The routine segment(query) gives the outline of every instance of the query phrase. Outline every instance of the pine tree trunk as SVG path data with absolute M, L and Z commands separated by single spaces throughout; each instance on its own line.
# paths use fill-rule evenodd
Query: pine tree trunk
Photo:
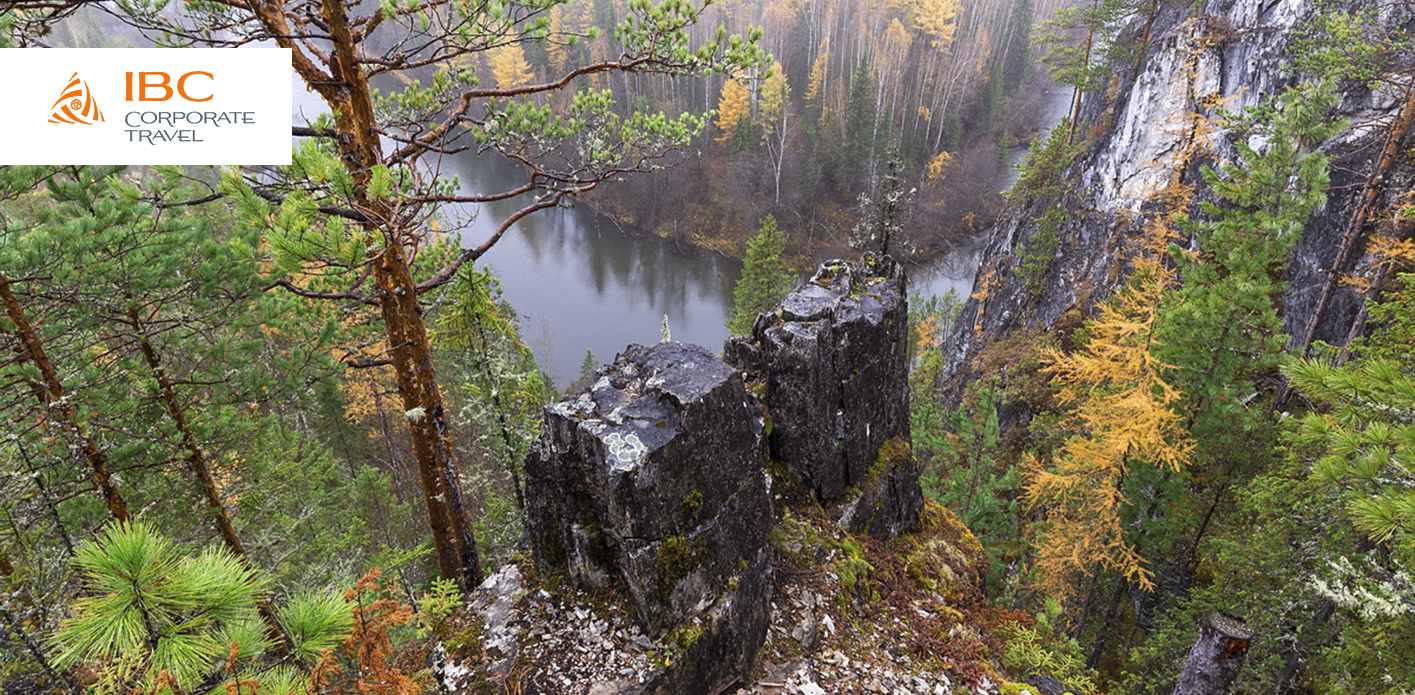
M 340 0 L 321 0 L 321 10 L 331 42 L 330 77 L 344 88 L 320 90 L 338 116 L 336 123 L 344 163 L 355 183 L 356 202 L 371 220 L 365 227 L 373 238 L 382 235 L 384 246 L 371 261 L 396 379 L 417 462 L 441 576 L 456 580 L 465 591 L 475 587 L 482 579 L 476 544 L 462 496 L 457 461 L 432 360 L 432 351 L 404 247 L 403 231 L 394 223 L 396 214 L 384 201 L 368 199 L 367 188 L 372 169 L 381 162 L 382 156 L 368 79 L 360 65 L 344 5 Z
M 140 350 L 158 385 L 158 393 L 166 412 L 173 422 L 181 439 L 182 448 L 186 451 L 186 462 L 200 483 L 205 503 L 212 514 L 221 537 L 233 554 L 239 557 L 245 557 L 245 550 L 226 511 L 218 488 L 207 464 L 204 452 L 190 428 L 183 409 L 177 399 L 176 392 L 144 330 L 137 309 L 129 310 L 128 318 L 138 340 Z
M 1387 133 L 1387 138 L 1375 163 L 1372 172 L 1357 201 L 1357 206 L 1344 231 L 1337 254 L 1324 281 L 1316 304 L 1299 341 L 1295 341 L 1293 353 L 1304 356 L 1314 341 L 1316 332 L 1336 287 L 1344 276 L 1343 269 L 1381 194 L 1386 188 L 1386 177 L 1398 160 L 1402 144 L 1415 126 L 1415 91 L 1412 91 Z M 1365 312 L 1363 303 L 1361 314 L 1355 323 L 1350 338 L 1357 336 L 1364 325 Z M 1279 405 L 1286 400 L 1291 388 L 1286 386 L 1277 400 Z M 1378 285 L 1373 285 L 1365 303 L 1371 302 Z
M 1223 695 L 1228 692 L 1240 671 L 1253 635 L 1246 623 L 1222 613 L 1214 613 L 1201 626 L 1200 635 L 1190 653 L 1173 695 Z
M 246 559 L 246 552 L 227 513 L 219 490 L 207 464 L 205 453 L 191 429 L 177 397 L 175 388 L 158 358 L 144 329 L 137 308 L 132 308 L 128 315 L 145 361 L 158 383 L 159 395 L 166 411 L 176 427 L 184 448 L 188 465 L 200 483 L 207 507 L 212 513 L 220 534 L 233 555 Z M 283 657 L 293 652 L 294 644 L 281 626 L 271 604 L 262 599 L 257 607 L 271 634 L 275 638 L 278 654 Z
M 1079 83 L 1075 89 L 1071 111 L 1068 136 L 1068 144 L 1073 143 L 1079 117 L 1083 90 Z M 1088 23 L 1084 57 L 1082 65 L 1082 77 L 1083 83 L 1089 81 L 1089 73 L 1093 47 L 1094 35 L 1096 28 L 1094 24 Z M 1094 1 L 1092 11 L 1095 12 L 1099 7 L 1099 0 Z
M 476 586 L 482 579 L 477 550 L 462 495 L 455 452 L 453 448 L 442 399 L 433 364 L 431 347 L 418 304 L 416 290 L 400 244 L 386 246 L 374 265 L 374 276 L 382 294 L 380 301 L 406 421 L 409 428 L 429 515 L 435 550 L 443 578 L 456 579 L 466 590 Z
M 10 287 L 11 279 L 0 272 L 0 300 L 20 342 L 20 358 L 32 362 L 40 372 L 42 383 L 35 385 L 34 392 L 47 414 L 80 439 L 84 458 L 89 465 L 91 477 L 104 499 L 110 515 L 116 521 L 128 521 L 130 514 L 125 499 L 114 484 L 107 466 L 106 457 L 76 417 L 75 409 L 68 399 L 68 395 L 56 371 L 49 360 L 39 336 L 28 321 L 26 315 Z

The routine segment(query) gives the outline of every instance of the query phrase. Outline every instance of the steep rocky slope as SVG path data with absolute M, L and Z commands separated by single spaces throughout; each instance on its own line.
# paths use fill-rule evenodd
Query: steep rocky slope
M 1017 200 L 991 230 L 974 289 L 946 343 L 944 382 L 955 402 L 977 370 L 976 359 L 984 347 L 1021 332 L 1055 330 L 1067 333 L 1126 276 L 1122 251 L 1159 207 L 1155 197 L 1171 184 L 1202 184 L 1200 166 L 1236 156 L 1229 134 L 1216 125 L 1218 108 L 1236 110 L 1278 93 L 1299 79 L 1291 67 L 1291 50 L 1301 27 L 1326 5 L 1354 11 L 1371 5 L 1363 0 L 1319 3 L 1308 0 L 1212 0 L 1198 4 L 1160 3 L 1143 56 L 1116 66 L 1110 87 L 1084 96 L 1076 138 L 1088 138 L 1086 150 L 1063 173 L 1067 190 L 1059 199 L 1065 211 L 1055 228 L 1058 242 L 1043 279 L 1027 284 L 1019 271 L 1023 255 L 1034 252 L 1047 200 Z M 1321 147 L 1332 156 L 1330 199 L 1308 224 L 1286 272 L 1288 287 L 1283 297 L 1285 330 L 1291 335 L 1302 336 L 1332 275 L 1363 268 L 1364 241 L 1372 226 L 1368 225 L 1350 242 L 1346 261 L 1334 269 L 1351 216 L 1358 206 L 1392 125 L 1412 110 L 1408 96 L 1348 80 L 1341 83 L 1341 113 L 1353 126 Z M 1313 338 L 1343 345 L 1361 303 L 1361 294 L 1344 284 L 1332 281 Z M 1395 196 L 1410 190 L 1415 173 L 1406 157 L 1398 157 L 1394 167 L 1374 184 L 1375 209 L 1387 208 Z M 1378 20 L 1386 30 L 1415 31 L 1415 17 L 1409 4 L 1380 3 Z M 1146 17 L 1137 17 L 1125 36 L 1143 36 Z M 1399 147 L 1409 147 L 1408 126 Z

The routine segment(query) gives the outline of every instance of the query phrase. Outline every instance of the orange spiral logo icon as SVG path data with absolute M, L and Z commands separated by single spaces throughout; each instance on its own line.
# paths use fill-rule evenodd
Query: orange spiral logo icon
M 51 107 L 51 114 L 48 121 L 52 123 L 89 124 L 105 121 L 85 81 L 81 80 L 75 71 L 59 97 Z

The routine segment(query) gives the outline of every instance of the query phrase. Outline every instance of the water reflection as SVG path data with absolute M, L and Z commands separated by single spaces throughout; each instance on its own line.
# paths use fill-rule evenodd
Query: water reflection
M 672 337 L 716 349 L 728 335 L 724 325 L 731 303 L 732 289 L 742 269 L 739 261 L 707 253 L 681 254 L 667 240 L 626 237 L 613 222 L 582 208 L 548 210 L 521 219 L 481 260 L 500 277 L 508 299 L 522 315 L 527 340 L 557 384 L 563 385 L 573 378 L 587 349 L 605 362 L 630 342 L 650 343 L 660 340 L 662 319 L 667 315 Z M 515 187 L 522 181 L 515 170 L 468 157 L 455 164 L 463 192 L 487 192 Z M 476 216 L 462 232 L 463 245 L 479 244 L 492 234 L 500 223 L 530 200 L 526 197 L 480 205 Z

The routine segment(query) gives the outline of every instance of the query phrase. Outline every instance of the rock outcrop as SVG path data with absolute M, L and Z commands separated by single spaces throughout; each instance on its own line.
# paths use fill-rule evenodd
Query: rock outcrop
M 593 588 L 622 587 L 633 600 L 638 626 L 654 640 L 674 631 L 686 647 L 667 665 L 631 692 L 685 694 L 712 693 L 750 671 L 767 630 L 771 579 L 768 533 L 773 520 L 769 479 L 765 474 L 756 410 L 749 404 L 742 374 L 699 346 L 665 342 L 651 347 L 633 345 L 597 373 L 597 382 L 585 392 L 547 407 L 542 434 L 525 462 L 528 529 L 537 566 L 550 571 L 565 570 L 578 586 Z
M 697 346 L 677 343 L 630 347 L 596 372 L 594 386 L 546 408 L 541 433 L 524 464 L 528 535 L 535 566 L 510 564 L 486 580 L 445 631 L 462 636 L 432 650 L 436 676 L 446 692 L 468 695 L 507 691 L 569 695 L 687 695 L 776 693 L 789 681 L 803 693 L 908 688 L 911 693 L 960 693 L 935 662 L 912 662 L 889 647 L 903 625 L 932 637 L 957 629 L 963 617 L 956 608 L 975 604 L 988 555 L 954 515 L 935 504 L 925 506 L 909 442 L 905 276 L 892 260 L 868 255 L 858 263 L 831 261 L 755 324 L 754 334 L 729 340 L 727 354 L 745 373 Z M 778 518 L 772 500 L 803 504 Z M 968 687 L 988 682 L 967 674 Z M 789 569 L 777 577 L 776 562 Z
M 1153 198 L 1172 181 L 1199 185 L 1201 165 L 1236 159 L 1231 134 L 1213 125 L 1219 108 L 1235 111 L 1281 92 L 1296 81 L 1290 50 L 1299 27 L 1325 8 L 1360 10 L 1372 5 L 1362 0 L 1321 3 L 1310 0 L 1216 0 L 1198 5 L 1160 4 L 1142 56 L 1117 63 L 1110 86 L 1084 96 L 1077 138 L 1092 134 L 1088 150 L 1065 172 L 1069 192 L 1059 201 L 1017 201 L 990 231 L 972 296 L 963 307 L 945 346 L 944 386 L 955 403 L 974 374 L 973 362 L 984 348 L 1018 332 L 1058 329 L 1067 333 L 1126 276 L 1123 250 L 1159 209 Z M 1315 314 L 1325 284 L 1363 267 L 1364 233 L 1340 268 L 1335 268 L 1347 223 L 1360 200 L 1389 125 L 1407 102 L 1394 90 L 1343 80 L 1341 113 L 1354 127 L 1321 146 L 1333 159 L 1328 203 L 1308 222 L 1284 276 L 1283 315 L 1286 333 L 1300 337 Z M 1315 339 L 1343 345 L 1362 302 L 1359 290 L 1339 281 L 1316 325 Z M 1044 279 L 1029 289 L 1017 271 L 1039 230 L 1046 205 L 1060 204 L 1065 211 L 1055 229 L 1057 242 Z M 1415 173 L 1407 161 L 1379 179 L 1379 209 L 1410 187 Z M 1377 22 L 1394 31 L 1412 31 L 1409 10 L 1390 5 L 1378 9 Z M 1137 37 L 1146 33 L 1143 12 L 1127 30 Z
M 842 525 L 852 532 L 865 532 L 886 540 L 913 526 L 924 500 L 909 445 L 907 306 L 904 270 L 890 259 L 867 254 L 859 263 L 832 261 L 822 264 L 813 277 L 757 320 L 751 336 L 733 336 L 725 348 L 728 359 L 748 372 L 762 388 L 761 396 L 770 424 L 769 451 L 815 498 L 836 510 Z

